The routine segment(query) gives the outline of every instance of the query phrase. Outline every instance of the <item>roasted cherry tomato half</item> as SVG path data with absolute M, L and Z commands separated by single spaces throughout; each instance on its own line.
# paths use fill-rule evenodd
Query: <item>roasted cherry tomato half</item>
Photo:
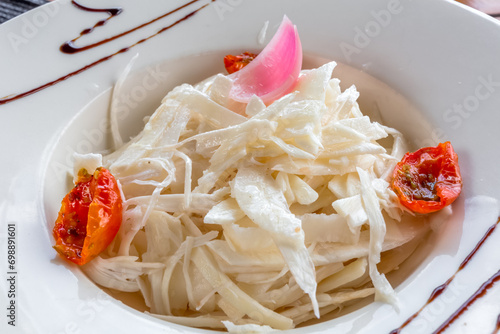
M 402 205 L 414 212 L 423 214 L 437 211 L 452 203 L 460 194 L 462 187 L 462 180 L 457 156 L 450 142 L 441 143 L 436 147 L 430 147 L 422 148 L 412 153 L 407 153 L 394 169 L 391 187 L 397 195 Z
M 65 258 L 79 265 L 87 263 L 105 250 L 115 237 L 120 227 L 122 219 L 122 198 L 116 181 L 112 174 L 106 169 L 101 167 L 96 169 L 93 175 L 88 173 L 86 169 L 81 169 L 78 174 L 78 181 L 73 189 L 65 196 L 53 230 L 53 234 L 56 242 L 54 248 Z
M 251 62 L 258 55 L 249 52 L 245 52 L 241 54 L 236 56 L 232 55 L 228 55 L 224 57 L 224 64 L 226 69 L 229 74 L 236 72 L 240 70 Z

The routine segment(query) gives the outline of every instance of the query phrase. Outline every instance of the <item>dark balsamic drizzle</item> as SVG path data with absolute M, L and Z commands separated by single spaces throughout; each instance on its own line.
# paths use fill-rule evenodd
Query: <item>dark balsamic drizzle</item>
M 92 12 L 102 12 L 110 14 L 106 19 L 98 21 L 93 27 L 84 29 L 79 36 L 75 38 L 70 41 L 68 41 L 61 45 L 60 50 L 65 53 L 74 53 L 82 51 L 97 45 L 98 44 L 91 46 L 82 48 L 78 48 L 74 46 L 74 42 L 75 42 L 83 36 L 89 34 L 95 30 L 98 27 L 105 25 L 107 21 L 108 21 L 123 12 L 122 8 L 117 7 L 115 8 L 106 8 L 100 9 L 87 7 L 80 4 L 76 1 L 72 0 L 72 4 L 81 10 Z M 106 43 L 102 42 L 101 44 Z
M 500 270 L 490 278 L 484 283 L 483 283 L 479 289 L 446 320 L 433 334 L 440 334 L 452 323 L 473 303 L 479 298 L 485 295 L 488 289 L 492 287 L 496 281 L 500 280 Z M 494 332 L 498 331 L 498 318 L 497 321 L 497 330 Z
M 496 326 L 494 332 L 493 330 L 493 334 L 495 334 L 499 332 L 500 330 L 500 314 L 497 318 Z
M 446 282 L 434 289 L 427 301 L 418 311 L 411 316 L 398 328 L 390 332 L 390 334 L 398 334 L 408 325 L 431 303 L 440 295 L 443 293 L 459 272 L 465 268 L 472 258 L 482 246 L 484 243 L 491 235 L 500 222 L 500 216 L 496 223 L 490 227 L 475 247 L 468 255 L 453 275 Z M 493 285 L 493 283 L 500 279 L 500 271 L 484 283 L 478 291 L 448 319 L 433 333 L 440 333 L 461 315 L 467 308 L 471 304 L 478 298 L 484 295 L 487 289 Z M 498 320 L 500 322 L 500 315 Z
M 171 15 L 180 10 L 200 0 L 193 0 L 173 10 L 150 21 L 135 27 L 131 29 L 111 37 L 89 45 L 80 47 L 75 46 L 74 42 L 83 36 L 92 32 L 96 27 L 104 25 L 108 21 L 122 12 L 121 8 L 96 9 L 83 6 L 79 4 L 74 0 L 71 2 L 80 9 L 87 11 L 96 12 L 107 12 L 110 16 L 104 20 L 99 21 L 94 27 L 83 30 L 78 37 L 61 45 L 60 49 L 62 52 L 71 54 L 81 52 L 98 46 L 119 38 L 149 25 L 167 16 Z
M 0 98 L 0 105 L 6 104 L 25 97 L 40 91 L 70 78 L 98 65 L 122 53 L 126 52 L 136 46 L 143 43 L 152 38 L 187 20 L 201 10 L 207 7 L 211 3 L 208 3 L 192 11 L 173 23 L 167 26 L 162 28 L 155 33 L 147 37 L 142 39 L 127 47 L 123 48 L 116 52 L 100 59 L 81 68 L 52 81 L 22 93 L 7 95 L 6 97 Z M 201 0 L 192 0 L 192 1 L 154 19 L 130 30 L 120 34 L 97 43 L 80 48 L 76 51 L 71 53 L 79 52 L 87 49 L 101 45 L 146 26 L 178 11 L 183 8 Z M 106 21 L 120 13 L 122 8 L 102 9 L 94 9 L 77 5 L 78 9 L 101 12 L 106 12 L 110 13 L 110 17 L 103 21 Z M 114 15 L 111 14 L 116 12 L 119 13 Z M 99 22 L 94 27 L 99 26 Z M 86 33 L 87 29 L 81 33 Z M 88 28 L 92 31 L 93 28 Z M 73 40 L 73 41 L 78 39 L 79 37 Z M 211 0 L 213 3 L 215 0 Z

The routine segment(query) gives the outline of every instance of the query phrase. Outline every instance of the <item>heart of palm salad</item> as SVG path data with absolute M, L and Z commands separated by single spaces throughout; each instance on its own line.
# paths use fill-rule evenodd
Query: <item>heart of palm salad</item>
M 169 92 L 139 134 L 123 145 L 111 109 L 111 128 L 116 148 L 108 155 L 93 154 L 75 155 L 75 187 L 65 198 L 54 228 L 55 248 L 62 256 L 75 263 L 98 285 L 115 290 L 141 294 L 150 314 L 168 321 L 196 327 L 258 332 L 289 329 L 370 296 L 398 307 L 398 298 L 385 275 L 396 270 L 414 251 L 429 232 L 432 213 L 450 204 L 459 194 L 462 186 L 457 158 L 450 143 L 409 154 L 403 135 L 397 130 L 372 121 L 362 113 L 356 101 L 359 94 L 354 86 L 342 91 L 338 79 L 332 77 L 336 62 L 327 63 L 316 69 L 302 70 L 302 50 L 296 27 L 285 17 L 273 40 L 257 55 L 246 53 L 224 59 L 231 75 L 218 74 L 195 85 L 182 84 Z

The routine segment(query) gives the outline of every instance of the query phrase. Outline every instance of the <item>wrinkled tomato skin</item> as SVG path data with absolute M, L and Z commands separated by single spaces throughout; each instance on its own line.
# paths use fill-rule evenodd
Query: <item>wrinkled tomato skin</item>
M 423 214 L 434 212 L 440 210 L 453 202 L 460 195 L 462 187 L 462 180 L 457 156 L 450 142 L 439 143 L 437 147 L 428 147 L 420 149 L 412 153 L 407 153 L 399 163 L 395 167 L 391 183 L 392 188 L 399 198 L 401 204 L 413 212 Z
M 231 74 L 240 70 L 250 63 L 257 55 L 249 52 L 245 52 L 241 54 L 236 56 L 232 55 L 228 55 L 224 57 L 224 64 L 226 69 L 229 74 Z
M 64 257 L 75 264 L 82 265 L 89 262 L 107 248 L 116 235 L 120 227 L 122 219 L 122 200 L 116 180 L 108 170 L 102 167 L 95 170 L 94 175 L 88 174 L 83 168 L 79 173 L 78 181 L 75 187 L 64 197 L 53 231 L 55 242 L 54 248 Z

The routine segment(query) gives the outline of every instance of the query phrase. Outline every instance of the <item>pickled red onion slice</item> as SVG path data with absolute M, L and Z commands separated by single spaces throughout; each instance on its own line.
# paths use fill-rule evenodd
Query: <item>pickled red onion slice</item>
M 281 24 L 278 30 L 269 43 L 255 59 L 249 64 L 239 71 L 234 73 L 229 76 L 233 81 L 233 85 L 229 96 L 234 100 L 240 102 L 247 103 L 253 95 L 260 97 L 267 105 L 288 93 L 292 90 L 296 83 L 302 66 L 302 49 L 297 29 L 285 15 Z

